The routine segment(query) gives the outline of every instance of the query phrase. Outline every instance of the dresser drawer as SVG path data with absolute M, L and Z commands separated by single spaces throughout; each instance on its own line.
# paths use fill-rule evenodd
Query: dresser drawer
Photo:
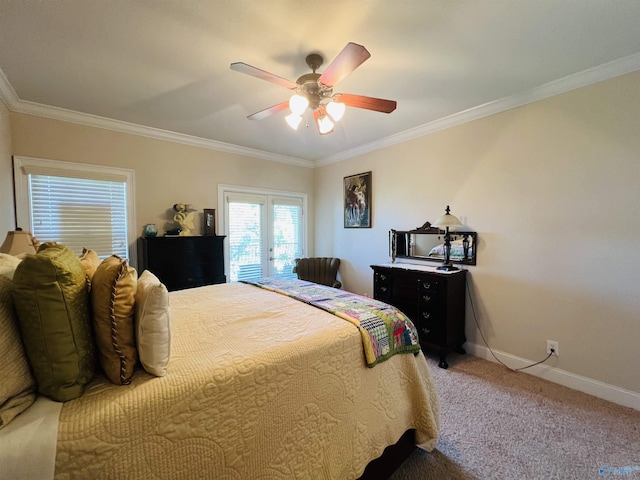
M 176 290 L 226 282 L 224 271 L 223 241 L 225 236 L 206 236 L 162 237 L 144 237 L 140 239 L 141 267 L 140 271 L 147 269 L 153 273 L 166 285 L 169 290 Z
M 390 303 L 389 301 L 391 292 L 391 276 L 386 272 L 375 272 L 374 277 L 374 298 Z
M 444 343 L 446 339 L 446 324 L 442 322 L 438 323 L 429 322 L 425 321 L 426 322 L 420 322 L 417 327 L 420 341 L 429 343 L 437 345 L 440 345 Z

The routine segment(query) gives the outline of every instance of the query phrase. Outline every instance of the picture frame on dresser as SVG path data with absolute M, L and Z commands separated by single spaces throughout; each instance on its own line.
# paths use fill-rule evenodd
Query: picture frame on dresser
M 215 209 L 203 209 L 203 235 L 216 235 L 215 220 Z
M 372 171 L 366 172 L 344 177 L 343 184 L 344 227 L 345 228 L 371 228 L 372 208 L 371 209 L 372 189 Z

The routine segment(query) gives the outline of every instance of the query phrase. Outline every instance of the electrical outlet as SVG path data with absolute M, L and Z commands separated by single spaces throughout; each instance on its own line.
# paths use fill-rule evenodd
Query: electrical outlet
M 559 342 L 550 340 L 547 340 L 547 354 L 551 354 L 554 356 L 559 356 Z M 552 351 L 551 351 L 553 348 L 553 354 Z

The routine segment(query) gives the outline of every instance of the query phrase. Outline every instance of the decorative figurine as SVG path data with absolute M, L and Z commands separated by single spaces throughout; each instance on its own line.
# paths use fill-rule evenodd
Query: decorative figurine
M 174 216 L 174 220 L 179 224 L 181 230 L 179 234 L 181 236 L 190 236 L 191 232 L 194 228 L 194 223 L 195 209 L 193 209 L 191 204 L 178 203 L 173 205 L 173 210 L 176 212 Z

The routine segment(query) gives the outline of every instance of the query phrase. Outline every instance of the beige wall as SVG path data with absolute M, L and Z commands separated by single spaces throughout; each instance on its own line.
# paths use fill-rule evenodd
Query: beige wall
M 156 223 L 161 234 L 165 229 L 174 228 L 172 206 L 176 203 L 190 203 L 200 212 L 195 230 L 200 231 L 203 208 L 218 208 L 218 184 L 229 184 L 308 193 L 309 209 L 313 213 L 313 169 L 262 160 L 176 143 L 24 114 L 11 113 L 11 132 L 14 155 L 127 168 L 135 170 L 136 223 L 140 235 L 146 223 Z M 309 249 L 313 252 L 313 214 L 309 215 Z M 4 167 L 1 171 L 3 179 L 6 172 Z
M 13 204 L 12 162 L 11 157 L 12 151 L 11 147 L 10 126 L 10 114 L 4 103 L 0 100 L 0 246 L 4 240 L 7 231 L 16 229 Z
M 315 185 L 317 230 L 316 253 L 342 257 L 341 272 L 345 288 L 360 293 L 372 293 L 372 263 L 388 262 L 388 229 L 411 229 L 438 218 L 447 204 L 463 222 L 479 233 L 478 266 L 470 267 L 469 288 L 479 323 L 491 347 L 524 359 L 539 360 L 545 357 L 547 339 L 560 341 L 560 356 L 546 363 L 559 369 L 640 393 L 640 221 L 640 71 L 335 164 L 316 169 Z M 343 229 L 342 177 L 366 171 L 373 171 L 373 229 Z M 483 345 L 467 301 L 467 337 L 471 344 Z

